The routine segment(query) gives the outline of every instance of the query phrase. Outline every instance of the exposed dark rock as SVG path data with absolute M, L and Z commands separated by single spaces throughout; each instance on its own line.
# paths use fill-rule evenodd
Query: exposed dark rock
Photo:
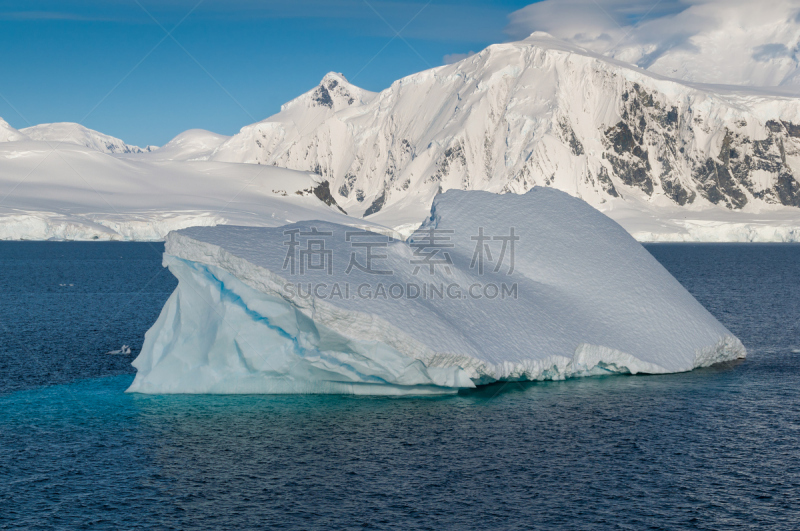
M 651 169 L 647 152 L 639 145 L 642 139 L 641 135 L 637 135 L 627 124 L 621 121 L 615 126 L 607 130 L 605 134 L 606 138 L 617 155 L 605 152 L 604 156 L 611 164 L 615 174 L 625 185 L 638 187 L 648 194 L 652 195 L 654 188 L 650 173 Z
M 353 189 L 357 180 L 357 176 L 352 173 L 348 173 L 345 177 L 344 181 L 339 189 L 339 194 L 344 197 L 348 197 L 350 193 Z
M 327 180 L 321 183 L 312 189 L 312 193 L 319 199 L 324 203 L 329 206 L 334 206 L 340 211 L 345 214 L 347 214 L 345 210 L 343 209 L 337 204 L 330 191 L 330 186 Z
M 609 154 L 605 156 L 611 164 L 616 176 L 621 179 L 624 184 L 640 188 L 649 195 L 652 195 L 654 189 L 652 180 L 649 174 L 650 172 L 649 164 L 644 164 L 641 160 L 619 157 Z
M 778 177 L 775 189 L 779 200 L 783 205 L 800 207 L 800 184 L 788 170 L 781 173 Z
M 435 174 L 430 179 L 435 182 L 440 182 L 444 176 L 448 175 L 450 171 L 450 167 L 453 163 L 458 162 L 466 169 L 467 162 L 462 143 L 460 141 L 449 147 L 445 151 L 442 158 L 439 163 L 439 168 Z M 468 180 L 469 176 L 465 174 L 465 179 Z
M 688 191 L 677 181 L 662 180 L 662 187 L 666 195 L 678 204 L 682 206 L 686 205 L 688 203 L 692 203 L 696 197 L 696 193 Z
M 459 161 L 462 165 L 466 166 L 466 158 L 463 150 L 463 146 L 460 142 L 453 146 L 447 148 L 444 153 L 444 160 L 443 165 L 455 161 Z
M 320 105 L 320 106 L 324 106 L 329 108 L 333 108 L 333 100 L 328 89 L 324 85 L 320 85 L 315 91 L 312 95 L 313 101 Z M 335 79 L 333 82 L 335 83 Z
M 671 158 L 664 154 L 658 158 L 662 168 L 662 172 L 660 176 L 661 185 L 665 195 L 681 206 L 693 202 L 696 197 L 696 193 L 688 190 L 681 184 L 678 174 L 674 170 L 671 162 Z
M 723 138 L 723 142 L 719 156 L 720 159 L 725 167 L 729 167 L 730 160 L 731 146 L 733 139 L 731 132 L 727 130 L 725 137 Z
M 771 136 L 766 139 L 752 142 L 753 150 L 753 156 L 754 160 L 753 169 L 762 170 L 772 173 L 779 173 L 783 163 L 779 148 L 777 148 L 774 138 Z M 772 148 L 776 148 L 774 151 Z
M 386 171 L 385 175 L 390 183 L 395 181 L 396 176 L 396 170 L 397 166 L 394 154 L 390 149 L 388 153 Z
M 329 171 L 327 167 L 323 167 L 318 162 L 313 169 L 312 171 L 317 174 L 321 176 L 328 176 Z
M 559 122 L 559 126 L 563 135 L 563 139 L 570 147 L 574 156 L 582 156 L 585 152 L 583 145 L 578 139 L 569 123 L 566 119 L 561 119 Z
M 699 189 L 702 195 L 711 202 L 715 204 L 723 203 L 729 208 L 742 208 L 747 202 L 747 197 L 737 184 L 727 167 L 718 163 L 709 157 L 704 164 L 696 169 L 694 176 L 699 182 Z
M 796 125 L 790 122 L 782 121 L 783 124 L 789 136 L 795 138 L 800 138 L 800 125 Z
M 336 79 L 328 79 L 327 83 L 324 82 L 319 85 L 312 95 L 312 101 L 321 106 L 332 108 L 334 103 L 332 93 L 334 93 L 341 97 L 346 97 L 348 105 L 352 105 L 355 101 L 353 97 L 348 92 L 345 86 L 339 84 Z
M 638 148 L 639 152 L 641 152 L 637 139 L 635 139 L 632 131 L 627 124 L 621 121 L 615 126 L 611 128 L 606 132 L 606 136 L 611 143 L 613 148 L 618 154 L 631 153 Z
M 800 202 L 797 180 L 787 162 L 788 157 L 800 155 L 800 145 L 794 143 L 796 138 L 800 138 L 800 125 L 776 120 L 766 122 L 767 137 L 762 140 L 755 140 L 735 130 L 727 130 L 717 157 L 700 156 L 693 148 L 687 149 L 687 130 L 681 126 L 677 107 L 664 104 L 637 84 L 632 84 L 622 97 L 621 121 L 604 132 L 608 150 L 601 156 L 610 162 L 612 171 L 625 185 L 638 187 L 650 195 L 659 182 L 664 194 L 680 206 L 694 201 L 698 194 L 684 184 L 687 163 L 699 194 L 716 204 L 724 204 L 730 208 L 741 208 L 748 203 L 748 192 L 755 198 L 787 205 L 794 205 Z M 692 129 L 700 127 L 707 135 L 712 131 L 703 116 L 695 114 L 689 118 Z M 768 172 L 774 176 L 774 186 L 762 190 L 762 179 L 753 178 L 754 171 Z M 659 161 L 660 173 L 657 178 L 651 171 L 650 156 Z M 740 129 L 748 124 L 740 119 L 734 126 Z M 602 182 L 602 174 L 597 178 Z
M 781 122 L 774 120 L 771 120 L 767 121 L 766 126 L 767 130 L 774 133 L 779 133 L 783 131 L 783 128 Z
M 384 190 L 381 195 L 376 198 L 368 209 L 364 213 L 363 217 L 366 217 L 372 214 L 376 213 L 381 210 L 386 200 L 386 191 Z
M 666 114 L 664 121 L 665 125 L 678 125 L 678 112 L 677 107 L 673 107 Z
M 619 194 L 616 189 L 608 173 L 607 169 L 603 166 L 601 166 L 598 175 L 598 180 L 601 186 L 605 192 L 614 197 L 619 197 Z

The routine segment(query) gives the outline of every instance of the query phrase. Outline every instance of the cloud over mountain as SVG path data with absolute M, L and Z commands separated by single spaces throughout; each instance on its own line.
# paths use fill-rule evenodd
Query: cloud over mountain
M 800 93 L 800 53 L 800 0 L 775 0 L 757 4 L 744 0 L 665 0 L 661 2 L 608 0 L 545 0 L 511 13 L 506 31 L 512 38 L 521 38 L 535 31 L 543 31 L 594 51 L 638 66 L 660 74 L 693 82 L 764 86 L 783 86 Z

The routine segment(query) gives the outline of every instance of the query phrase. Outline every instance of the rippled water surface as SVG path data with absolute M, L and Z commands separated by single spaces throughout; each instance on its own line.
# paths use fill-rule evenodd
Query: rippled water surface
M 667 376 L 617 376 L 531 384 L 501 384 L 447 398 L 405 399 L 299 396 L 148 396 L 123 394 L 134 375 L 129 364 L 176 282 L 160 265 L 161 244 L 0 242 L 0 528 L 151 528 L 418 529 L 661 529 L 800 528 L 800 245 L 652 245 L 647 249 L 747 346 L 750 356 L 745 362 Z M 132 346 L 133 356 L 107 355 L 124 344 Z

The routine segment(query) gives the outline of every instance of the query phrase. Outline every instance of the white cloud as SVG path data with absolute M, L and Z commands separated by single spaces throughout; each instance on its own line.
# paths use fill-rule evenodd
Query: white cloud
M 665 75 L 698 82 L 772 86 L 797 84 L 800 43 L 800 0 L 773 0 L 758 2 L 751 0 L 590 0 L 545 0 L 511 13 L 505 32 L 513 38 L 520 39 L 535 31 L 543 31 L 587 48 Z

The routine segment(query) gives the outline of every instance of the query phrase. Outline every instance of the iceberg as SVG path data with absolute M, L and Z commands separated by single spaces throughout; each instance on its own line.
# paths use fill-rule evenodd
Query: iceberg
M 163 262 L 179 281 L 133 364 L 138 372 L 128 392 L 152 393 L 330 393 L 389 395 L 444 394 L 498 381 L 549 380 L 608 374 L 657 374 L 681 372 L 747 356 L 743 344 L 691 296 L 640 244 L 615 222 L 581 200 L 551 188 L 536 187 L 523 195 L 451 190 L 435 197 L 428 219 L 407 241 L 327 221 L 306 221 L 272 228 L 227 226 L 194 227 L 168 233 Z

